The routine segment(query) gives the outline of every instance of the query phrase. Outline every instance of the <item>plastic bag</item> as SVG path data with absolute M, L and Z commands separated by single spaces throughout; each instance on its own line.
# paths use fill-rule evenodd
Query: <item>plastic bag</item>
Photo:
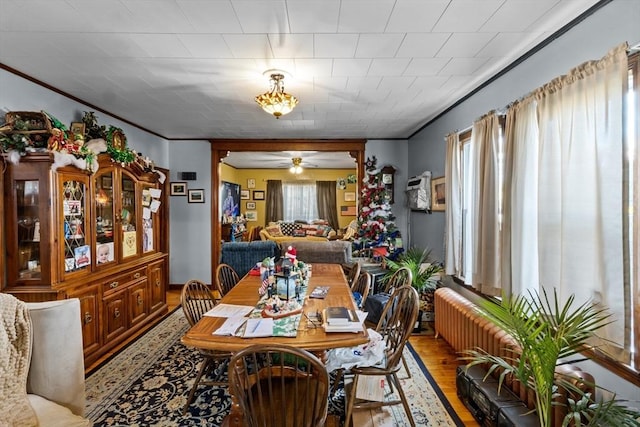
M 369 339 L 368 343 L 353 347 L 329 349 L 326 366 L 329 372 L 340 368 L 349 369 L 355 366 L 374 366 L 383 361 L 386 344 L 379 333 L 372 329 L 367 329 Z

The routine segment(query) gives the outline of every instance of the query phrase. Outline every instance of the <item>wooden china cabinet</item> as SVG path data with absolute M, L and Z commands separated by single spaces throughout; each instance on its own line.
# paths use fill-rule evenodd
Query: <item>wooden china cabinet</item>
M 166 291 L 168 276 L 168 217 L 167 188 L 160 181 L 160 174 L 133 163 L 126 166 L 113 162 L 108 154 L 98 155 L 99 169 L 93 174 L 70 165 L 53 169 L 54 158 L 51 153 L 27 153 L 16 165 L 6 162 L 2 180 L 4 195 L 0 207 L 4 220 L 2 237 L 6 256 L 0 262 L 2 273 L 1 290 L 29 302 L 65 299 L 77 297 L 81 302 L 85 363 L 90 364 L 146 324 L 167 312 Z M 157 169 L 167 177 L 169 171 Z

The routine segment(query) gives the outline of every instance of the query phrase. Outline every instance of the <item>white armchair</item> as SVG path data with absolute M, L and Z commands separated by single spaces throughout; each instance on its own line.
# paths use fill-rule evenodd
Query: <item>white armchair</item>
M 7 345 L 0 346 L 0 366 L 16 373 L 2 380 L 0 386 L 0 401 L 4 401 L 7 406 L 0 409 L 0 425 L 5 421 L 10 425 L 16 420 L 1 420 L 4 416 L 18 416 L 20 425 L 30 425 L 44 427 L 83 427 L 93 425 L 88 419 L 83 418 L 85 403 L 84 374 L 84 364 L 80 318 L 80 304 L 78 299 L 73 299 L 36 303 L 24 303 L 7 294 L 0 294 L 0 315 L 3 329 L 0 333 L 0 341 L 7 340 Z M 16 415 L 16 408 L 24 408 L 23 413 Z M 28 370 L 25 389 L 24 369 Z M 28 405 L 19 399 L 24 399 L 25 391 Z M 28 344 L 24 344 L 24 339 L 28 339 Z M 27 347 L 26 355 L 22 350 Z M 8 313 L 13 308 L 14 314 Z M 28 338 L 20 336 L 28 334 Z

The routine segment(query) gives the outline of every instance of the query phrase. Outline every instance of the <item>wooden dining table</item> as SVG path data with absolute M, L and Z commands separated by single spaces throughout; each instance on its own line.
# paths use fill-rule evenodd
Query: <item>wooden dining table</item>
M 184 345 L 195 348 L 233 353 L 254 344 L 282 344 L 304 349 L 314 353 L 321 361 L 326 362 L 327 351 L 336 348 L 357 346 L 368 342 L 368 336 L 364 325 L 361 331 L 344 333 L 326 332 L 318 322 L 310 322 L 307 317 L 330 306 L 343 306 L 356 310 L 356 305 L 341 266 L 337 264 L 312 264 L 312 272 L 307 288 L 307 294 L 303 303 L 303 311 L 295 337 L 277 337 L 245 338 L 234 336 L 224 336 L 212 334 L 225 322 L 225 318 L 205 316 L 186 332 L 181 341 Z M 260 298 L 258 292 L 261 282 L 260 277 L 247 274 L 221 299 L 220 303 L 237 305 L 256 306 Z M 231 393 L 232 402 L 230 414 L 225 421 L 225 425 L 241 426 L 243 417 L 236 397 Z M 308 296 L 316 286 L 327 286 L 329 289 L 324 299 L 309 298 Z

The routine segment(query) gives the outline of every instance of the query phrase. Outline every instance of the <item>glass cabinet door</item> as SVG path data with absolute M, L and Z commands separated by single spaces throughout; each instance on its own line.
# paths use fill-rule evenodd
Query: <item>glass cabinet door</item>
M 40 184 L 38 180 L 16 180 L 17 214 L 18 263 L 17 270 L 19 279 L 32 280 L 40 280 L 42 272 L 41 270 L 40 235 L 39 204 L 40 198 Z
M 86 193 L 87 188 L 84 182 L 72 179 L 66 180 L 62 180 L 62 195 L 64 250 L 64 268 L 66 273 L 89 269 L 91 265 L 91 251 L 86 234 L 87 228 L 86 219 L 87 215 L 86 204 Z
M 98 266 L 111 263 L 115 261 L 114 233 L 114 210 L 113 187 L 113 172 L 111 171 L 98 175 L 95 179 L 95 222 L 96 246 L 95 250 L 96 258 L 96 264 Z
M 121 253 L 123 259 L 134 256 L 138 254 L 138 246 L 136 228 L 136 206 L 135 181 L 130 177 L 123 173 L 121 181 L 121 212 L 120 216 L 121 230 L 121 241 L 122 249 Z
M 154 232 L 154 227 L 152 211 L 154 208 L 153 204 L 158 202 L 153 200 L 152 195 L 152 191 L 154 187 L 145 184 L 142 193 L 142 252 L 145 253 L 156 251 L 156 240 Z

